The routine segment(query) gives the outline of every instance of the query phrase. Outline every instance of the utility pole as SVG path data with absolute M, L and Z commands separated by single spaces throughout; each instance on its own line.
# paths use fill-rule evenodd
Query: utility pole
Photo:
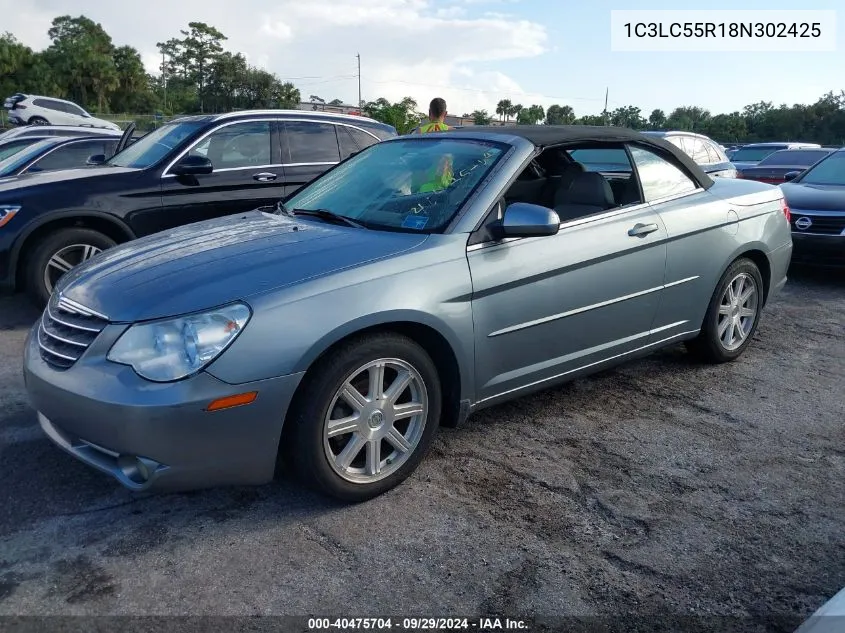
M 360 52 L 355 56 L 357 57 L 358 71 L 358 108 L 360 109 L 363 103 L 362 99 L 361 84 L 361 75 L 360 56 Z
M 166 52 L 162 51 L 162 66 L 163 94 L 163 108 L 166 112 L 167 106 L 167 99 L 166 101 L 167 93 L 167 81 L 166 66 L 165 53 Z
M 604 125 L 607 126 L 608 124 L 608 119 L 607 121 L 608 113 L 608 100 L 609 88 L 610 87 L 606 88 L 606 93 L 604 109 L 603 113 L 604 119 Z

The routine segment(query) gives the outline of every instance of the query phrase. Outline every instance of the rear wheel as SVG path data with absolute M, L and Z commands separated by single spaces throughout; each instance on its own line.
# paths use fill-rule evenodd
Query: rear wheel
M 288 418 L 281 457 L 302 481 L 324 493 L 344 501 L 359 502 L 380 495 L 401 483 L 416 469 L 428 450 L 438 427 L 441 408 L 441 387 L 435 364 L 421 347 L 406 337 L 393 333 L 368 336 L 346 344 L 314 367 Z
M 26 284 L 26 291 L 33 302 L 40 307 L 46 305 L 56 283 L 68 271 L 106 249 L 116 245 L 115 241 L 98 231 L 82 228 L 68 228 L 59 230 L 44 237 L 30 253 L 25 264 Z
M 739 357 L 748 346 L 757 327 L 763 303 L 763 281 L 758 267 L 753 261 L 743 258 L 735 261 L 722 276 L 711 299 L 699 336 L 686 344 L 688 349 L 702 360 L 718 363 L 731 361 Z
M 46 119 L 40 116 L 34 116 L 29 119 L 28 123 L 31 125 L 47 125 L 50 123 Z

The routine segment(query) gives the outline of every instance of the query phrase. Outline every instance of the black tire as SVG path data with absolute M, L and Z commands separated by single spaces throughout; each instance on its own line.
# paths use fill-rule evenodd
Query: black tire
M 720 279 L 712 296 L 698 337 L 686 343 L 687 349 L 700 360 L 712 363 L 721 363 L 733 361 L 743 353 L 750 343 L 758 326 L 763 305 L 764 289 L 762 276 L 756 264 L 748 258 L 740 258 L 732 263 Z M 753 280 L 756 296 L 753 321 L 743 341 L 736 347 L 727 346 L 719 334 L 720 315 L 719 310 L 729 285 L 742 275 Z
M 38 116 L 34 116 L 29 119 L 28 124 L 31 125 L 49 125 L 49 123 L 44 117 Z
M 49 234 L 40 240 L 28 254 L 25 261 L 25 289 L 29 297 L 38 307 L 43 308 L 49 300 L 51 290 L 45 283 L 45 271 L 51 258 L 65 248 L 76 245 L 92 246 L 102 251 L 115 246 L 116 242 L 109 237 L 95 230 L 83 228 L 64 228 Z M 71 260 L 71 264 L 80 263 Z M 57 276 L 53 281 L 57 281 Z
M 394 333 L 369 335 L 350 341 L 320 361 L 309 372 L 293 404 L 285 425 L 280 453 L 281 465 L 305 484 L 325 494 L 345 502 L 361 502 L 382 494 L 403 482 L 418 466 L 430 447 L 439 425 L 442 402 L 440 379 L 435 365 L 424 349 L 407 337 Z M 373 482 L 352 482 L 341 476 L 329 463 L 327 444 L 332 441 L 324 438 L 324 425 L 338 390 L 359 368 L 379 359 L 396 359 L 408 364 L 421 377 L 427 396 L 427 410 L 416 446 L 408 454 L 404 462 L 383 478 Z M 365 459 L 369 447 L 365 444 L 360 450 Z M 385 383 L 390 384 L 389 369 L 385 374 Z M 345 435 L 336 439 L 343 445 Z M 386 470 L 391 467 L 388 460 Z

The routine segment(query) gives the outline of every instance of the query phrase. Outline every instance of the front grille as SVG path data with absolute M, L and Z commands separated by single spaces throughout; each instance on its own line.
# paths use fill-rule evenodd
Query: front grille
M 801 215 L 800 211 L 792 210 L 792 219 L 791 217 L 792 230 L 796 233 L 808 233 L 832 235 L 841 235 L 845 229 L 845 216 L 821 216 Z M 811 225 L 802 229 L 799 222 L 800 218 L 807 218 L 811 221 Z
M 38 340 L 42 360 L 59 369 L 66 369 L 72 366 L 82 355 L 108 323 L 108 318 L 65 298 L 51 299 L 42 315 L 38 331 Z

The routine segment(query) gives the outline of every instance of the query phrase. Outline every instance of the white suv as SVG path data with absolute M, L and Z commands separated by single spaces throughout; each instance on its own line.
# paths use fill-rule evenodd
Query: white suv
M 119 126 L 111 122 L 93 117 L 79 106 L 69 101 L 48 97 L 18 93 L 6 99 L 3 106 L 8 112 L 9 118 L 12 123 L 18 125 L 66 125 L 120 130 Z

